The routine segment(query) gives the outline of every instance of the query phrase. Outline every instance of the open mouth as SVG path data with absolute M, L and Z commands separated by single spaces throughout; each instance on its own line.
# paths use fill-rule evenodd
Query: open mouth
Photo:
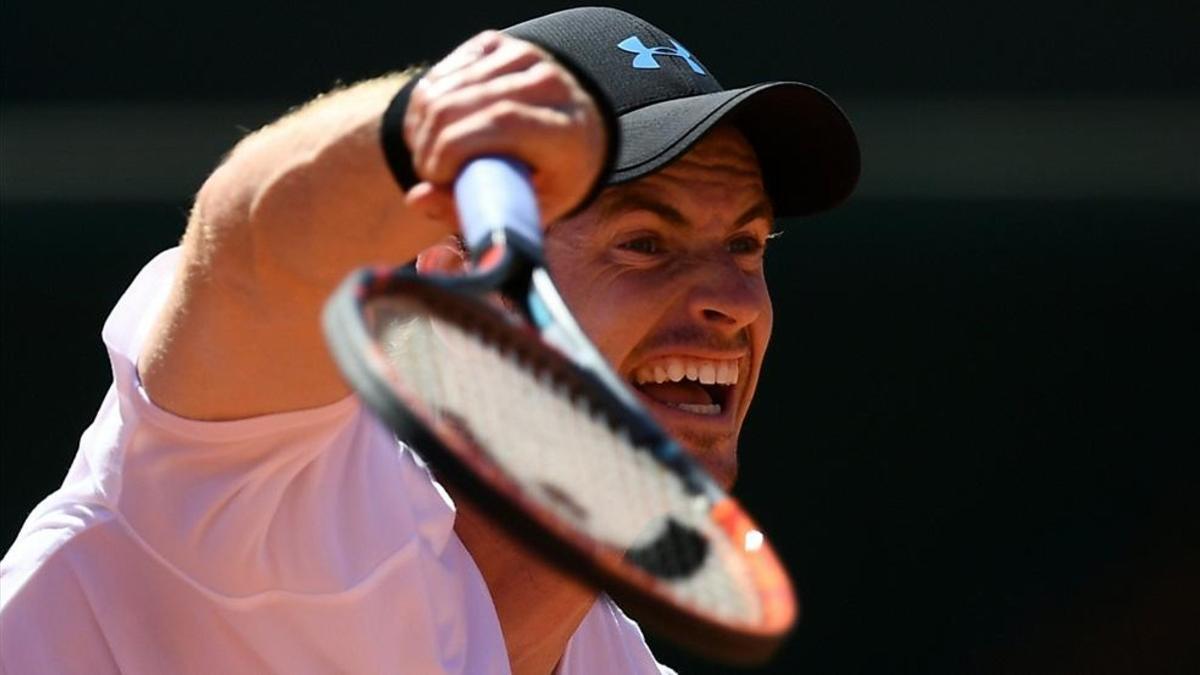
M 634 388 L 653 401 L 671 408 L 696 415 L 715 416 L 721 415 L 733 402 L 733 392 L 739 376 L 738 360 L 720 360 L 684 357 L 665 357 L 643 365 L 633 373 L 632 382 Z

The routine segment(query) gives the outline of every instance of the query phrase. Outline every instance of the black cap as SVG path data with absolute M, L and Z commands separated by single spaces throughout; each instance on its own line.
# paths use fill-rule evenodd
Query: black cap
M 725 90 L 704 63 L 670 35 L 636 16 L 613 8 L 587 7 L 564 10 L 513 26 L 504 32 L 541 46 L 586 78 L 608 98 L 617 115 L 621 137 L 611 183 L 627 182 L 658 170 L 682 154 L 718 123 L 730 122 L 744 134 L 756 151 L 767 191 L 779 216 L 810 215 L 835 206 L 848 198 L 859 178 L 860 160 L 857 138 L 846 116 L 828 96 L 813 86 L 797 82 L 772 82 Z

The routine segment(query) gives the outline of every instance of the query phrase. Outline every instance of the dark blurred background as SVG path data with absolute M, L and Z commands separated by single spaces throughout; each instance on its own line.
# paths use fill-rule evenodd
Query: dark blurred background
M 841 102 L 861 132 L 865 171 L 859 192 L 846 207 L 806 222 L 787 222 L 768 259 L 777 312 L 776 338 L 743 446 L 740 494 L 772 534 L 799 583 L 805 618 L 768 673 L 1200 673 L 1200 565 L 1196 473 L 1198 381 L 1195 359 L 1200 249 L 1200 11 L 1195 1 L 950 3 L 850 0 L 838 3 L 620 2 L 675 35 L 728 85 L 788 77 L 818 84 Z M 119 1 L 82 4 L 7 2 L 0 6 L 0 195 L 3 409 L 1 546 L 6 549 L 29 509 L 59 482 L 110 380 L 99 331 L 108 310 L 143 263 L 182 233 L 191 194 L 239 137 L 325 89 L 440 55 L 469 34 L 567 6 L 559 3 L 430 2 L 418 5 L 355 2 L 132 3 Z M 724 673 L 655 643 L 662 659 L 685 673 Z

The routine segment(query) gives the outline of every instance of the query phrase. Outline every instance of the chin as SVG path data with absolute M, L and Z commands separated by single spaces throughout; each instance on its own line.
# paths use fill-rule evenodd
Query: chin
M 676 432 L 674 435 L 689 452 L 712 476 L 721 487 L 727 491 L 731 489 L 736 480 L 738 470 L 736 438 L 726 435 L 709 434 L 692 432 Z

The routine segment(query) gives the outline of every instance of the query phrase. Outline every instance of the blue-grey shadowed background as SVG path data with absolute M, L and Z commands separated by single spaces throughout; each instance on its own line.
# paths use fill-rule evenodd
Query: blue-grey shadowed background
M 804 598 L 805 618 L 769 673 L 1196 673 L 1200 592 L 1195 461 L 1200 386 L 1195 362 L 1200 250 L 1200 10 L 1194 2 L 953 4 L 854 0 L 840 3 L 620 3 L 671 32 L 729 86 L 780 77 L 815 82 L 840 101 L 860 130 L 865 169 L 860 191 L 847 206 L 809 221 L 789 222 L 767 258 L 778 323 L 760 393 L 744 436 L 739 493 L 774 536 Z M 6 548 L 29 509 L 59 482 L 110 380 L 99 330 L 112 303 L 148 257 L 179 239 L 192 193 L 240 136 L 339 82 L 349 82 L 438 56 L 478 29 L 507 25 L 565 4 L 471 2 L 411 6 L 395 3 L 6 3 L 0 7 L 0 362 L 4 368 L 0 540 Z M 655 642 L 659 655 L 684 673 L 724 673 Z

